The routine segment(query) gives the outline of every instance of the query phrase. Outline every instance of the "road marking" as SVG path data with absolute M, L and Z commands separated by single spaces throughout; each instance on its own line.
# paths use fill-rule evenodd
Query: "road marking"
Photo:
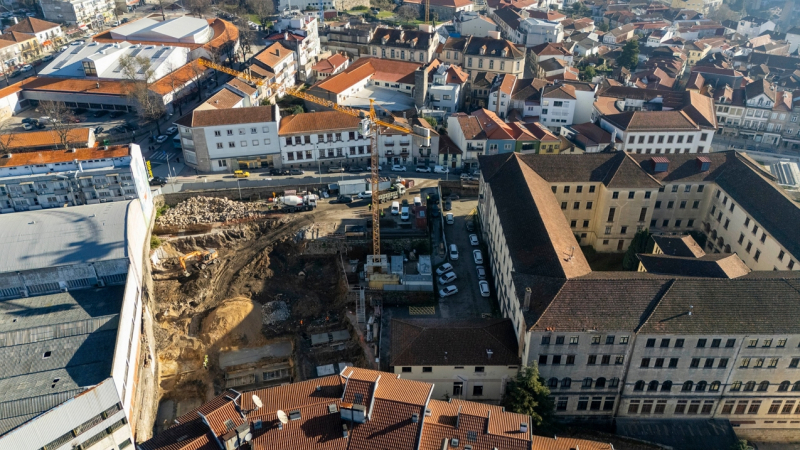
M 412 315 L 435 315 L 435 307 L 433 306 L 421 307 L 414 307 L 410 306 L 409 309 L 409 314 Z

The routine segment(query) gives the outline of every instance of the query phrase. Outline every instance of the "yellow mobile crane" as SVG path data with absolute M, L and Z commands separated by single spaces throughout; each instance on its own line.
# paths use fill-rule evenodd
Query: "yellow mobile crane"
M 347 107 L 306 93 L 294 87 L 286 87 L 285 92 L 290 95 L 364 120 L 364 129 L 370 136 L 372 208 L 372 216 L 373 254 L 376 256 L 380 255 L 380 220 L 379 189 L 379 178 L 378 165 L 379 157 L 377 149 L 378 133 L 379 127 L 385 127 L 427 139 L 430 137 L 420 135 L 405 127 L 378 119 L 374 107 L 374 100 L 370 98 L 370 108 L 368 112 L 354 108 Z M 214 63 L 205 58 L 199 58 L 199 64 L 231 75 L 260 86 L 264 84 L 265 80 L 255 78 L 246 73 L 233 70 Z M 274 83 L 269 88 L 277 91 L 278 84 Z

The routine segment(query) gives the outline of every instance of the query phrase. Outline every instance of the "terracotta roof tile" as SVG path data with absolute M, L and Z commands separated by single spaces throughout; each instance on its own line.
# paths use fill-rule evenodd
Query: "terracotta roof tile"
M 260 62 L 273 69 L 293 54 L 292 50 L 285 47 L 279 42 L 275 42 L 253 57 L 255 60 Z
M 200 77 L 208 70 L 202 66 L 196 61 L 192 61 L 182 66 L 174 71 L 170 74 L 163 77 L 150 85 L 150 90 L 163 96 L 168 94 L 175 90 L 179 90 L 189 83 Z
M 233 401 L 228 401 L 222 406 L 218 407 L 204 415 L 211 430 L 216 436 L 221 436 L 237 427 L 245 422 L 237 410 L 236 406 Z
M 44 148 L 55 148 L 61 145 L 61 140 L 57 133 L 51 130 L 45 130 L 41 131 L 34 131 L 22 133 L 11 133 L 12 136 L 10 140 L 3 135 L 0 138 L 12 152 L 19 151 L 24 152 L 33 151 Z M 90 128 L 75 128 L 69 130 L 67 134 L 67 142 L 72 147 L 87 147 L 89 140 L 90 132 Z M 70 158 L 65 161 L 70 161 L 75 158 Z M 127 153 L 127 146 L 125 148 Z
M 347 57 L 341 54 L 337 53 L 330 57 L 322 60 L 315 64 L 312 68 L 318 72 L 329 73 L 333 73 L 337 68 L 341 66 L 348 61 Z
M 381 378 L 375 394 L 375 398 L 401 403 L 420 406 L 425 405 L 431 394 L 433 386 L 427 383 L 402 379 L 398 376 L 393 374 L 385 374 Z
M 239 38 L 239 31 L 237 27 L 230 22 L 217 18 L 213 19 L 207 19 L 214 32 L 214 37 L 203 46 L 207 48 L 219 48 L 230 42 L 236 42 Z
M 118 96 L 127 94 L 126 82 L 122 81 L 109 80 L 72 79 L 66 78 L 44 77 L 30 77 L 22 82 L 21 88 L 25 90 L 84 93 L 99 95 L 113 95 Z
M 317 83 L 312 87 L 316 87 L 338 94 L 343 92 L 355 84 L 363 80 L 371 77 L 375 72 L 373 67 L 368 64 L 356 66 L 352 65 L 346 70 Z
M 332 131 L 360 129 L 360 119 L 337 111 L 320 111 L 293 115 L 282 118 L 280 124 L 279 135 L 285 135 L 299 133 L 308 133 Z
M 5 29 L 5 31 L 14 31 L 31 34 L 45 31 L 60 27 L 59 24 L 35 18 L 28 17 L 20 22 Z
M 126 146 L 111 146 L 108 151 L 101 148 L 78 148 L 74 153 L 61 150 L 43 151 L 39 151 L 19 153 L 13 153 L 12 158 L 4 158 L 0 159 L 0 167 L 12 167 L 25 165 L 55 163 L 58 162 L 69 162 L 77 159 L 81 161 L 90 159 L 111 158 L 130 156 L 130 149 Z
M 533 445 L 532 448 L 536 450 L 569 450 L 578 449 L 585 450 L 614 450 L 614 447 L 609 443 L 605 443 L 594 441 L 564 437 L 552 438 L 540 436 L 532 436 Z
M 252 123 L 271 122 L 275 121 L 273 110 L 273 105 L 244 108 L 220 109 L 196 110 L 193 112 L 191 126 L 198 127 L 240 124 Z
M 0 35 L 0 39 L 19 43 L 21 42 L 25 42 L 32 39 L 36 39 L 36 36 L 32 34 L 15 31 L 6 32 Z
M 231 109 L 243 100 L 244 97 L 230 89 L 223 87 L 223 88 L 204 102 L 204 103 L 216 109 Z

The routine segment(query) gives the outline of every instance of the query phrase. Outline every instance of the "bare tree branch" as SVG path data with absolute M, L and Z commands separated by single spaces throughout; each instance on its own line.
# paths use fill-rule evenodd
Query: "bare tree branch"
M 249 11 L 256 15 L 258 18 L 261 26 L 266 28 L 266 25 L 269 20 L 268 20 L 275 12 L 274 2 L 271 0 L 247 0 L 246 4 Z
M 151 85 L 155 80 L 155 71 L 149 58 L 140 56 L 132 57 L 126 55 L 120 58 L 121 72 L 126 80 L 127 96 L 137 104 L 137 114 L 144 122 L 155 121 L 159 135 L 161 133 L 158 121 L 165 113 L 163 98 L 157 95 L 150 90 Z
M 11 120 L 5 120 L 0 126 L 0 155 L 11 153 L 11 148 L 13 147 L 13 143 L 17 137 L 17 133 L 11 129 L 14 127 L 14 126 Z
M 52 127 L 53 132 L 58 140 L 65 150 L 69 150 L 69 135 L 74 126 L 74 116 L 72 112 L 63 102 L 57 101 L 41 101 L 39 106 L 43 113 L 48 117 Z
M 190 15 L 195 15 L 199 17 L 202 17 L 210 11 L 211 7 L 211 0 L 184 0 L 183 4 L 185 9 L 189 12 Z

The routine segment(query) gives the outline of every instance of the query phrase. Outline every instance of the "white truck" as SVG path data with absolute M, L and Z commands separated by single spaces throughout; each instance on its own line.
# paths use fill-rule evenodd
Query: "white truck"
M 317 205 L 318 196 L 313 194 L 308 194 L 302 196 L 292 195 L 288 196 L 278 197 L 275 200 L 276 205 L 285 212 L 289 212 L 290 213 L 298 211 L 312 211 Z
M 379 194 L 378 197 L 380 203 L 397 199 L 402 196 L 406 194 L 406 187 L 399 183 L 395 183 L 386 191 Z

